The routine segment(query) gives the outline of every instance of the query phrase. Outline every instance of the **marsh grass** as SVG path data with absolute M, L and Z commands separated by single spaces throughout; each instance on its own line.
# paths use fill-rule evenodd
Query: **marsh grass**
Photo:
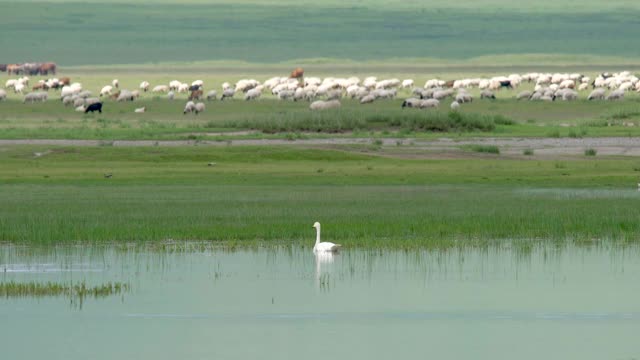
M 55 297 L 63 297 L 69 299 L 72 306 L 82 307 L 87 298 L 97 299 L 112 296 L 122 295 L 129 292 L 131 288 L 130 283 L 114 282 L 109 282 L 99 285 L 93 286 L 87 285 L 84 281 L 76 283 L 48 282 L 38 282 L 34 281 L 24 282 L 9 281 L 7 282 L 0 282 L 0 297 L 9 298 L 21 298 L 28 297 L 32 298 Z
M 463 146 L 463 149 L 466 149 L 475 152 L 481 153 L 500 154 L 500 151 L 498 146 L 493 145 L 471 144 L 472 145 Z
M 0 182 L 0 241 L 23 244 L 159 242 L 169 239 L 219 241 L 239 244 L 272 243 L 308 244 L 313 238 L 309 223 L 323 222 L 327 239 L 342 243 L 346 247 L 377 247 L 404 248 L 449 246 L 505 239 L 545 239 L 557 241 L 586 238 L 634 241 L 640 238 L 638 192 L 629 188 L 637 183 L 637 160 L 601 158 L 597 163 L 582 160 L 546 161 L 521 161 L 493 157 L 453 160 L 417 160 L 364 155 L 357 149 L 324 150 L 289 147 L 231 147 L 125 148 L 111 147 L 77 148 L 72 147 L 52 148 L 50 154 L 33 159 L 33 151 L 45 151 L 40 147 L 13 147 L 0 152 Z M 113 172 L 113 178 L 104 178 L 106 172 Z M 596 193 L 595 188 L 612 190 Z
M 226 128 L 234 128 L 258 130 L 267 133 L 315 132 L 336 133 L 366 129 L 384 128 L 382 135 L 389 135 L 387 128 L 392 128 L 410 131 L 443 132 L 489 132 L 494 130 L 497 124 L 504 125 L 513 125 L 514 121 L 500 115 L 486 115 L 471 113 L 432 111 L 424 111 L 412 109 L 404 111 L 397 109 L 384 109 L 380 111 L 370 111 L 365 107 L 359 108 L 334 109 L 318 112 L 292 112 L 278 111 L 268 114 L 258 114 L 239 120 L 223 122 L 222 126 Z

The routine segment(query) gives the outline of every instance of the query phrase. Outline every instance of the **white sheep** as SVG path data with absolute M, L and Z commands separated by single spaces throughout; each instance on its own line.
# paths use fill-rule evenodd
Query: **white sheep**
M 117 79 L 113 79 L 112 82 L 112 86 L 115 88 L 119 88 L 119 80 Z
M 85 106 L 83 105 L 79 105 L 81 106 L 76 106 L 75 109 L 76 112 L 84 112 L 85 110 Z
M 173 100 L 175 96 L 175 93 L 173 91 L 169 91 L 167 94 L 167 99 L 169 100 Z
M 592 91 L 587 98 L 589 100 L 602 100 L 605 98 L 606 90 L 602 88 L 597 88 Z
M 525 99 L 529 99 L 531 97 L 532 93 L 531 91 L 523 91 L 519 93 L 518 93 L 516 97 L 517 100 Z
M 462 91 L 458 93 L 455 98 L 455 102 L 460 103 L 458 104 L 464 103 L 468 103 L 473 101 L 473 99 L 471 95 L 470 94 L 463 91 Z
M 134 100 L 134 96 L 131 91 L 126 90 L 122 90 L 118 96 L 117 99 L 118 102 L 127 101 L 132 101 Z
M 310 110 L 324 110 L 334 108 L 338 108 L 342 105 L 341 104 L 339 100 L 331 100 L 327 101 L 319 100 L 311 103 L 309 107 Z
M 278 93 L 278 98 L 281 100 L 286 100 L 294 97 L 295 92 L 293 91 L 287 90 L 283 90 Z
M 26 87 L 23 83 L 19 82 L 16 82 L 14 86 L 14 92 L 17 93 L 23 93 L 23 92 Z
M 136 108 L 134 111 L 134 113 L 145 113 L 146 109 L 146 107 L 142 107 L 140 108 Z
M 259 98 L 261 94 L 261 93 L 260 89 L 256 88 L 255 88 L 247 91 L 245 95 L 245 100 L 254 100 Z
M 24 100 L 23 98 L 23 103 L 32 102 L 45 102 L 48 98 L 48 94 L 45 92 L 33 92 L 25 95 Z
M 483 99 L 496 99 L 496 97 L 495 95 L 492 91 L 488 90 L 483 90 L 480 95 L 480 98 Z
M 204 112 L 205 108 L 205 104 L 201 102 L 197 102 L 199 103 L 196 103 L 194 108 L 195 114 L 197 114 L 203 112 Z
M 624 90 L 619 90 L 619 89 L 610 93 L 606 98 L 606 100 L 620 100 L 624 98 Z
M 195 111 L 195 103 L 192 101 L 188 101 L 185 106 L 183 113 L 184 114 L 186 114 Z
M 101 90 L 99 94 L 99 96 L 111 95 L 113 88 L 111 85 L 105 85 Z
M 139 86 L 139 87 L 142 91 L 147 92 L 150 86 L 150 83 L 147 81 L 142 81 Z
M 456 111 L 460 108 L 460 103 L 456 102 L 458 101 L 453 101 L 450 105 L 451 110 Z
M 221 101 L 225 99 L 226 98 L 233 98 L 235 94 L 235 89 L 233 88 L 228 88 L 224 90 L 220 99 Z
M 419 105 L 422 100 L 421 99 L 413 98 L 407 98 L 409 99 L 405 99 L 402 104 L 402 108 L 408 107 L 410 108 L 419 107 Z
M 5 100 L 7 96 L 7 92 L 3 89 L 0 89 L 0 101 L 3 100 Z
M 153 93 L 159 93 L 163 92 L 165 93 L 169 91 L 169 87 L 166 85 L 156 85 L 152 90 Z
M 436 99 L 425 99 L 427 100 L 422 100 L 418 103 L 418 107 L 421 108 L 434 108 L 439 107 L 440 102 Z
M 217 92 L 214 90 L 210 90 L 206 95 L 206 100 L 208 101 L 212 100 L 216 100 L 217 98 Z
M 376 98 L 372 93 L 361 98 L 360 101 L 361 104 L 373 103 L 374 102 Z
M 202 88 L 204 85 L 204 81 L 202 80 L 196 80 L 192 82 L 191 86 L 196 86 L 200 88 Z
M 176 91 L 182 83 L 180 81 L 176 80 L 173 80 L 169 82 L 169 85 L 168 90 L 172 90 Z

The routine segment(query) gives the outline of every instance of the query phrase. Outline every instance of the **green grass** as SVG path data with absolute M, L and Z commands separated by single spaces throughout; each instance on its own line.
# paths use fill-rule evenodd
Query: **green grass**
M 0 139 L 69 139 L 126 140 L 140 139 L 153 140 L 190 140 L 209 139 L 226 140 L 234 138 L 288 138 L 335 136 L 370 136 L 369 131 L 380 132 L 383 137 L 411 136 L 416 137 L 434 137 L 445 131 L 463 137 L 539 137 L 640 136 L 640 126 L 630 126 L 639 120 L 634 117 L 639 97 L 630 93 L 626 100 L 619 102 L 591 102 L 585 101 L 545 103 L 541 102 L 519 102 L 514 99 L 516 91 L 500 91 L 497 100 L 492 102 L 478 100 L 465 105 L 465 112 L 447 112 L 449 101 L 444 101 L 439 110 L 401 109 L 401 99 L 411 96 L 409 90 L 401 90 L 397 100 L 382 100 L 369 105 L 361 105 L 356 101 L 344 99 L 341 108 L 323 112 L 310 112 L 308 102 L 290 102 L 274 100 L 272 96 L 265 94 L 261 100 L 253 102 L 241 100 L 208 102 L 206 111 L 198 116 L 181 114 L 187 96 L 181 93 L 176 101 L 170 101 L 145 93 L 142 98 L 132 103 L 120 103 L 105 99 L 104 113 L 85 115 L 61 104 L 55 92 L 50 93 L 51 100 L 46 103 L 22 104 L 14 94 L 10 94 L 10 100 L 0 102 Z M 134 89 L 141 79 L 167 83 L 173 75 L 151 76 L 144 74 L 119 76 L 123 88 Z M 95 93 L 114 76 L 86 74 L 75 78 Z M 217 88 L 224 77 L 216 75 L 204 78 L 206 88 Z M 175 76 L 186 81 L 197 78 L 201 74 Z M 248 134 L 225 135 L 219 133 L 252 130 Z M 147 106 L 147 113 L 135 114 L 133 109 Z M 611 120 L 613 114 L 625 114 L 625 120 Z M 259 79 L 264 81 L 269 75 L 262 75 Z M 471 90 L 477 97 L 479 91 Z M 533 86 L 526 83 L 523 88 Z
M 481 153 L 500 154 L 500 151 L 498 146 L 492 145 L 487 145 L 474 144 L 466 146 L 462 148 L 475 152 Z
M 585 150 L 584 153 L 585 156 L 596 156 L 597 152 L 597 150 L 592 148 L 589 148 Z
M 163 241 L 168 239 L 226 241 L 237 244 L 282 243 L 309 245 L 313 237 L 309 227 L 315 220 L 323 223 L 326 240 L 338 241 L 347 247 L 443 247 L 515 239 L 590 241 L 596 239 L 636 242 L 640 233 L 637 182 L 637 161 L 629 158 L 564 161 L 560 167 L 555 161 L 481 159 L 437 160 L 415 160 L 364 155 L 346 150 L 326 150 L 283 147 L 179 148 L 128 148 L 106 147 L 82 148 L 54 148 L 45 156 L 34 158 L 32 153 L 43 147 L 19 147 L 0 148 L 0 241 L 30 244 Z
M 524 150 L 523 151 L 523 155 L 530 156 L 534 155 L 534 150 L 532 149 L 526 149 Z
M 483 56 L 541 53 L 574 56 L 615 54 L 620 58 L 637 56 L 636 48 L 627 45 L 638 37 L 639 31 L 635 24 L 640 10 L 638 6 L 627 1 L 567 5 L 546 1 L 542 4 L 528 5 L 499 0 L 479 4 L 469 2 L 440 4 L 396 1 L 389 3 L 376 0 L 372 2 L 268 2 L 217 2 L 213 6 L 202 0 L 177 4 L 164 1 L 145 1 L 133 3 L 92 2 L 89 6 L 67 1 L 41 2 L 4 1 L 0 18 L 0 48 L 8 55 L 3 61 L 12 62 L 42 59 L 54 61 L 66 66 L 84 64 L 120 64 L 207 60 L 238 60 L 262 63 L 271 63 L 300 59 L 329 58 L 362 61 L 433 57 L 459 60 Z M 537 64 L 533 56 L 529 64 Z

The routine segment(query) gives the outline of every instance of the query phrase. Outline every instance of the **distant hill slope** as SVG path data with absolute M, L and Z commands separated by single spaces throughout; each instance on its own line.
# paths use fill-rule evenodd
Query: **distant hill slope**
M 463 59 L 487 55 L 536 53 L 545 54 L 586 54 L 635 58 L 640 55 L 637 40 L 640 36 L 640 3 L 624 1 L 557 1 L 543 0 L 529 6 L 506 0 L 440 2 L 430 1 L 401 0 L 342 1 L 277 0 L 265 5 L 255 0 L 239 0 L 231 4 L 216 1 L 194 0 L 177 5 L 165 0 L 148 0 L 129 4 L 91 0 L 81 3 L 54 0 L 49 2 L 3 1 L 0 16 L 0 63 L 36 60 L 52 60 L 64 65 L 139 63 L 175 61 L 238 60 L 260 63 L 306 58 L 327 58 L 365 60 L 381 60 L 393 58 L 424 58 Z

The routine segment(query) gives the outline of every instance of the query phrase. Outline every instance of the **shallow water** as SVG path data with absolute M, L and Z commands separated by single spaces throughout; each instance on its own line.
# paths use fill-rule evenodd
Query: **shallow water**
M 510 248 L 464 249 L 438 252 L 346 251 L 336 256 L 315 257 L 308 249 L 286 248 L 235 251 L 187 246 L 160 250 L 87 247 L 62 247 L 39 249 L 5 246 L 0 248 L 0 281 L 85 282 L 96 285 L 107 282 L 125 282 L 131 285 L 130 293 L 98 299 L 86 299 L 80 308 L 65 297 L 27 298 L 0 298 L 0 339 L 2 359 L 326 359 L 411 359 L 415 358 L 464 359 L 631 359 L 640 357 L 638 334 L 640 327 L 640 248 L 600 246 L 552 248 L 544 245 L 525 251 Z

